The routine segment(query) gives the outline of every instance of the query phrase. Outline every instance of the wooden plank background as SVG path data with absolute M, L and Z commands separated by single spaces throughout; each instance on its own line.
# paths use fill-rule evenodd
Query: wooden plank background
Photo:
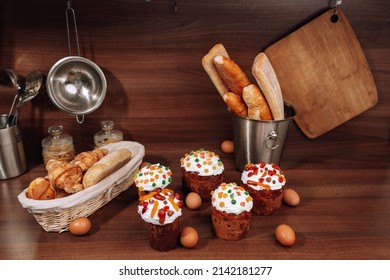
M 94 133 L 99 130 L 99 122 L 104 119 L 114 119 L 117 128 L 123 131 L 126 139 L 144 142 L 155 140 L 161 143 L 161 148 L 175 148 L 179 142 L 190 149 L 192 140 L 202 136 L 208 143 L 209 131 L 216 132 L 221 141 L 232 137 L 230 117 L 219 95 L 201 66 L 201 57 L 216 43 L 224 43 L 232 58 L 249 74 L 252 62 L 257 53 L 314 18 L 329 9 L 329 1 L 312 1 L 308 0 L 284 1 L 229 0 L 225 1 L 207 0 L 194 1 L 184 0 L 177 1 L 177 12 L 173 11 L 175 1 L 163 0 L 116 0 L 112 1 L 90 0 L 79 1 L 73 0 L 72 5 L 76 13 L 81 51 L 81 55 L 96 62 L 105 73 L 108 84 L 107 96 L 101 107 L 86 117 L 82 125 L 77 124 L 75 117 L 55 109 L 44 93 L 23 108 L 21 116 L 29 164 L 34 165 L 40 163 L 41 140 L 45 137 L 49 126 L 58 123 L 64 125 L 65 132 L 73 136 L 77 150 L 92 148 Z M 345 143 L 364 138 L 368 146 L 381 144 L 388 157 L 389 121 L 389 108 L 390 60 L 389 2 L 384 0 L 368 1 L 343 1 L 342 8 L 363 48 L 378 88 L 379 102 L 375 107 L 314 141 L 307 139 L 296 125 L 292 126 L 288 141 L 305 156 L 304 145 L 320 145 L 329 138 Z M 10 1 L 0 0 L 0 68 L 12 68 L 22 77 L 34 70 L 39 70 L 46 75 L 54 63 L 68 54 L 65 18 L 66 1 L 43 0 L 39 1 Z M 0 87 L 0 113 L 8 113 L 15 91 L 3 83 Z M 372 165 L 377 164 L 377 155 L 365 149 L 348 163 L 370 156 Z M 318 157 L 326 156 L 326 152 L 318 151 Z M 290 162 L 299 162 L 300 158 L 293 157 Z M 158 154 L 158 150 L 147 152 Z

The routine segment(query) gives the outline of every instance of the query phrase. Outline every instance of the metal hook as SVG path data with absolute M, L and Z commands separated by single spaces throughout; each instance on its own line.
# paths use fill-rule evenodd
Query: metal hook
M 335 2 L 333 8 L 335 9 L 334 11 L 334 15 L 337 15 L 337 9 L 341 6 L 342 2 L 342 0 L 334 0 Z
M 80 119 L 80 115 L 76 115 L 76 119 L 79 124 L 82 124 L 84 121 L 84 117 L 86 116 L 83 115 L 82 114 Z
M 335 2 L 335 6 L 333 7 L 337 8 L 337 7 L 341 6 L 342 2 L 342 0 L 336 0 Z
M 178 5 L 177 7 L 178 1 L 179 0 L 174 0 L 174 6 L 175 4 L 174 8 L 174 12 L 177 12 L 178 10 Z

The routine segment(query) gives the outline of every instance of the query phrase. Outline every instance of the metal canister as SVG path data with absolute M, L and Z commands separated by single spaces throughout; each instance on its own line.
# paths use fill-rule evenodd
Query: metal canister
M 16 177 L 24 173 L 27 169 L 27 165 L 23 141 L 21 129 L 19 121 L 10 123 L 17 123 L 8 127 L 6 126 L 8 119 L 8 114 L 4 114 L 0 116 L 0 179 L 7 179 Z M 15 116 L 9 116 L 12 118 Z

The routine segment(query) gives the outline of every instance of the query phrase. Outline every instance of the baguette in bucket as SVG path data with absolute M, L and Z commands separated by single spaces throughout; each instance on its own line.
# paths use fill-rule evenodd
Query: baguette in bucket
M 266 98 L 268 104 L 272 113 L 274 120 L 284 120 L 284 107 L 282 94 L 280 86 L 275 72 L 272 66 L 265 53 L 261 52 L 256 57 L 253 63 L 252 68 L 252 73 Z

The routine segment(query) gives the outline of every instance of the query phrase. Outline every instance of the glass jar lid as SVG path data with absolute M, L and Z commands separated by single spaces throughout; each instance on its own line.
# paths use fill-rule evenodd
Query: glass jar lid
M 114 122 L 110 120 L 104 120 L 106 121 L 102 121 L 100 124 L 103 131 L 111 131 L 114 127 Z
M 46 137 L 42 140 L 42 145 L 45 149 L 45 147 L 62 146 L 67 145 L 71 146 L 73 144 L 73 140 L 71 136 L 63 133 L 63 126 L 61 125 L 54 125 L 49 127 L 48 132 L 50 135 Z

